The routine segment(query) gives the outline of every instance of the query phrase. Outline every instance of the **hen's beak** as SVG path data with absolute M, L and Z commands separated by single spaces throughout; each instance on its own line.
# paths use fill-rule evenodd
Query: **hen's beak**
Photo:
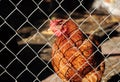
M 42 34 L 49 35 L 53 35 L 53 33 L 51 29 L 47 29 L 47 30 L 42 31 Z
M 52 31 L 50 28 L 46 31 Z
M 53 31 L 49 28 L 47 31 L 49 34 L 53 34 Z

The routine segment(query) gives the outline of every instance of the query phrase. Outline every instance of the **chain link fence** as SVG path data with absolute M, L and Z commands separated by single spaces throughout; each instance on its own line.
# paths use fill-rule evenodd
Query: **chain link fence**
M 59 77 L 55 73 L 51 64 L 51 51 L 52 45 L 54 41 L 55 36 L 51 33 L 47 32 L 47 30 L 49 27 L 49 21 L 53 18 L 58 18 L 71 19 L 81 28 L 83 33 L 94 33 L 95 31 L 96 30 L 101 29 L 101 30 L 105 36 L 106 36 L 101 44 L 102 48 L 102 53 L 105 59 L 106 66 L 104 76 L 103 74 L 102 82 L 120 82 L 120 35 L 119 37 L 120 28 L 119 24 L 115 26 L 111 27 L 112 29 L 108 34 L 104 29 L 104 27 L 107 27 L 114 23 L 115 21 L 119 22 L 119 18 L 116 19 L 112 17 L 111 13 L 107 13 L 102 11 L 97 11 L 96 12 L 97 8 L 91 8 L 92 4 L 93 4 L 94 0 L 41 0 L 28 0 L 30 1 L 24 0 L 0 0 L 0 53 L 0 82 L 55 82 L 62 82 Z

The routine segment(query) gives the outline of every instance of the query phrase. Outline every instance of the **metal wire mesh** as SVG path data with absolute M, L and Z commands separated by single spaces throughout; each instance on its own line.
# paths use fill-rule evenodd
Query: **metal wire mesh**
M 27 1 L 23 0 L 0 0 L 0 46 L 1 44 L 0 53 L 0 82 L 41 82 L 45 79 L 52 74 L 54 74 L 55 75 L 51 76 L 49 80 L 45 80 L 45 81 L 50 82 L 61 82 L 60 78 L 57 75 L 54 71 L 52 66 L 51 65 L 51 50 L 54 39 L 55 38 L 53 34 L 46 32 L 46 31 L 49 27 L 49 21 L 53 18 L 63 18 L 68 20 L 69 19 L 73 20 L 83 33 L 87 36 L 86 33 L 93 33 L 97 31 L 95 30 L 101 29 L 101 30 L 107 37 L 101 42 L 100 46 L 104 46 L 102 47 L 102 51 L 98 51 L 103 54 L 107 54 L 107 56 L 103 55 L 105 59 L 106 66 L 104 76 L 103 74 L 102 82 L 116 82 L 116 77 L 118 82 L 120 81 L 120 61 L 119 57 L 120 53 L 120 37 L 113 37 L 115 38 L 110 37 L 112 33 L 118 29 L 119 29 L 119 25 L 115 26 L 113 30 L 108 33 L 104 30 L 103 26 L 112 22 L 107 20 L 112 20 L 111 17 L 112 13 L 108 13 L 103 16 L 99 14 L 98 20 L 95 15 L 96 8 L 90 9 L 92 2 L 91 0 L 70 0 L 70 3 L 66 0 L 31 0 Z M 119 55 L 110 57 L 112 53 L 118 54 Z M 113 81 L 109 80 L 113 75 L 115 75 L 115 79 L 113 76 L 112 80 Z M 106 40 L 108 40 L 107 44 Z M 87 23 L 90 22 L 92 23 Z

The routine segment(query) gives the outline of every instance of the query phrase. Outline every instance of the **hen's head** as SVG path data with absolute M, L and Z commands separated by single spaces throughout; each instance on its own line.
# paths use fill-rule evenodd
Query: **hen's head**
M 59 37 L 67 31 L 67 28 L 63 28 L 65 21 L 66 20 L 60 19 L 54 19 L 56 20 L 51 20 L 50 23 L 50 28 L 49 28 L 53 33 L 54 31 L 54 34 L 58 37 Z

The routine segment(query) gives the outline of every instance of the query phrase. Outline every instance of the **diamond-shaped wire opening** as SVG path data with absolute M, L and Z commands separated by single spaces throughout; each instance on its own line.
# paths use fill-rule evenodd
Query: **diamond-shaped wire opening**
M 42 35 L 42 32 L 46 32 L 46 34 L 47 34 L 49 26 L 49 19 L 43 19 L 43 21 L 40 21 L 43 23 L 39 26 L 38 30 Z
M 15 35 L 15 31 L 12 29 L 6 24 L 5 24 L 1 26 L 0 31 L 0 38 L 1 36 L 0 40 L 4 43 L 6 43 Z M 4 37 L 5 37 L 5 38 L 4 39 Z
M 12 9 L 13 11 L 15 7 L 8 1 L 6 0 L 1 0 L 0 3 L 0 15 L 4 18 L 6 18 L 12 11 Z M 3 4 L 4 4 L 4 5 L 3 6 Z
M 3 82 L 15 82 L 15 80 L 10 74 L 6 73 L 2 74 L 0 77 L 0 81 Z
M 75 0 L 77 1 L 73 0 L 70 0 L 68 5 L 68 1 L 66 0 L 64 0 L 61 4 L 62 8 L 64 9 L 69 13 L 71 11 L 73 11 L 76 7 L 80 5 L 79 1 Z
M 47 1 L 43 0 L 39 5 L 39 6 L 42 10 L 43 11 L 48 15 L 52 13 L 59 5 L 55 0 L 52 1 L 52 0 L 51 1 L 47 0 L 49 1 L 45 0 Z M 46 11 L 46 9 L 47 9 L 47 10 Z
M 86 0 L 80 0 L 82 1 L 78 0 L 82 3 L 82 8 L 83 6 L 84 10 L 86 10 L 86 12 L 92 13 L 92 7 L 94 2 L 99 0 L 88 0 L 90 1 Z M 100 1 L 101 1 L 102 0 L 100 0 Z
M 14 29 L 16 30 L 17 29 L 24 23 L 26 19 L 19 11 L 15 10 L 7 19 L 8 20 L 6 20 L 9 25 Z
M 66 20 L 69 16 L 69 14 L 61 7 L 56 7 L 58 8 L 54 10 L 49 16 L 51 18 L 55 18 L 53 17 L 58 18 L 66 18 Z
M 26 70 L 26 71 L 23 72 L 17 79 L 17 81 L 22 82 L 33 82 L 35 80 L 35 76 L 33 76 L 30 72 Z
M 41 52 L 40 51 L 40 50 L 44 49 L 42 48 L 46 46 L 43 44 L 30 44 L 29 46 L 37 53 Z
M 37 9 L 37 11 L 36 9 L 28 19 L 29 21 L 34 27 L 35 29 L 35 27 L 38 28 L 42 25 L 47 18 L 46 16 L 41 10 Z
M 1 51 L 0 56 L 0 64 L 4 67 L 8 66 L 9 64 L 15 57 L 9 50 L 5 49 Z
M 19 51 L 19 47 L 17 41 L 17 37 L 19 36 L 15 36 L 13 37 L 8 41 L 10 42 L 7 42 L 6 46 L 11 52 L 15 54 Z
M 46 68 L 46 63 L 45 63 L 41 60 L 39 58 L 35 58 L 30 64 L 29 62 L 28 68 L 34 75 L 38 75 L 40 73 L 38 72 L 42 72 L 40 71 L 44 69 L 45 66 Z M 37 68 L 36 69 L 36 67 L 37 67 Z
M 79 1 L 80 3 L 81 9 L 83 14 L 84 12 L 90 14 L 89 10 L 90 8 L 90 4 L 91 6 L 92 2 L 91 0 L 88 5 L 86 2 L 89 2 L 86 0 Z
M 18 59 L 14 60 L 7 68 L 7 70 L 13 77 L 17 77 L 25 68 L 25 66 L 20 62 L 22 61 L 20 61 Z
M 25 16 L 29 16 L 35 9 L 37 7 L 32 1 L 32 0 L 29 1 L 29 4 L 28 2 L 23 0 L 17 7 Z
M 24 48 L 25 49 L 21 49 L 23 50 L 17 54 L 17 56 L 26 66 L 36 55 L 35 54 L 28 46 L 24 47 L 22 46 L 26 46 L 24 44 L 19 46 Z
M 33 35 L 37 32 L 35 28 L 30 24 L 28 23 L 30 22 L 26 22 L 23 26 L 22 24 L 22 28 L 21 26 L 18 30 L 17 28 L 17 32 L 21 37 L 22 38 L 26 38 Z
M 14 49 L 18 49 L 18 46 L 16 36 L 15 30 L 8 25 L 10 24 L 5 23 L 1 26 L 0 31 L 0 36 L 1 38 L 0 39 L 3 44 L 4 42 L 4 46 L 5 45 L 14 53 L 16 53 L 18 51 Z

